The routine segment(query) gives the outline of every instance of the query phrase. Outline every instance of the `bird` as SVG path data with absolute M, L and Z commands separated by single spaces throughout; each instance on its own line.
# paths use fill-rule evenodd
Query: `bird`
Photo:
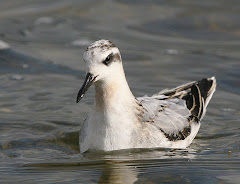
M 112 151 L 117 150 L 137 148 L 185 148 L 190 145 L 198 132 L 200 127 L 202 118 L 205 116 L 207 106 L 216 88 L 216 80 L 214 76 L 209 78 L 204 78 L 200 80 L 187 83 L 171 89 L 165 89 L 151 96 L 135 97 L 131 91 L 127 82 L 123 67 L 122 58 L 119 50 L 112 41 L 102 39 L 94 42 L 88 46 L 86 50 L 83 54 L 83 59 L 86 64 L 86 77 L 77 95 L 77 104 L 83 97 L 93 83 L 95 88 L 94 104 L 88 116 L 85 120 L 79 134 L 79 145 L 81 153 L 93 150 Z

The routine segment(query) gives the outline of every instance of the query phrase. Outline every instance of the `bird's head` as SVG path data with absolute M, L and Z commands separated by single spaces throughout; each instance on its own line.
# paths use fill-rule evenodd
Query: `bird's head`
M 84 62 L 86 63 L 86 72 L 87 74 L 84 82 L 78 93 L 77 99 L 77 103 L 81 100 L 84 95 L 89 88 L 94 82 L 107 80 L 107 79 L 111 78 L 117 74 L 123 72 L 121 55 L 120 54 L 119 50 L 111 41 L 107 40 L 100 40 L 91 44 L 86 50 L 83 55 Z

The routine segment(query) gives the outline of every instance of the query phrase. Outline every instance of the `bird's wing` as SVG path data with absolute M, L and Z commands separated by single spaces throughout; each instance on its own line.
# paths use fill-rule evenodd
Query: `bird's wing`
M 191 114 L 184 101 L 185 100 L 179 99 L 166 99 L 166 96 L 162 95 L 157 95 L 159 96 L 137 98 L 138 99 L 142 105 L 144 110 L 143 121 L 151 124 L 155 126 L 164 133 L 166 137 L 167 137 L 171 140 L 175 140 L 184 139 L 190 134 L 190 123 L 189 118 Z
M 159 128 L 170 140 L 182 140 L 186 138 L 191 132 L 191 122 L 199 122 L 205 114 L 207 105 L 212 96 L 213 92 L 215 91 L 216 85 L 216 81 L 214 77 L 206 79 L 203 79 L 197 82 L 196 81 L 185 84 L 169 90 L 165 90 L 161 92 L 150 97 L 142 97 L 137 99 L 142 105 L 144 110 L 143 117 L 143 121 L 151 123 L 155 126 Z

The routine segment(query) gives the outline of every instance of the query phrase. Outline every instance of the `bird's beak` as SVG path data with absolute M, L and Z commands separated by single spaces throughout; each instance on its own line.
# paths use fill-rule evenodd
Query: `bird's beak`
M 92 74 L 88 73 L 87 74 L 85 80 L 83 84 L 78 93 L 76 103 L 77 103 L 82 99 L 86 92 L 95 80 L 97 76 L 94 77 Z

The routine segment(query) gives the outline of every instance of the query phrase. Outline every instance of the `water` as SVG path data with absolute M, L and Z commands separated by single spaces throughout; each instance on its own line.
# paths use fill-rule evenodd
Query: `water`
M 59 0 L 46 1 L 34 0 L 15 0 L 9 1 L 3 0 L 0 7 L 0 39 L 12 46 L 10 49 L 0 50 L 0 183 L 7 183 L 187 183 L 240 183 L 240 81 L 240 22 L 240 3 L 234 0 L 224 1 L 192 1 L 188 0 L 180 1 L 133 1 L 129 2 L 125 0 L 111 1 L 83 1 L 71 0 L 67 1 Z M 138 149 L 109 152 L 92 152 L 80 155 L 78 144 L 78 132 L 93 103 L 93 88 L 89 90 L 79 105 L 75 103 L 77 93 L 84 79 L 85 66 L 82 60 L 82 54 L 88 44 L 101 38 L 110 39 L 120 48 L 128 81 L 134 94 L 138 96 L 154 94 L 164 88 L 170 88 L 185 82 L 200 79 L 204 77 L 216 76 L 218 84 L 217 89 L 210 104 L 199 133 L 193 143 L 189 148 L 181 150 L 165 149 Z

